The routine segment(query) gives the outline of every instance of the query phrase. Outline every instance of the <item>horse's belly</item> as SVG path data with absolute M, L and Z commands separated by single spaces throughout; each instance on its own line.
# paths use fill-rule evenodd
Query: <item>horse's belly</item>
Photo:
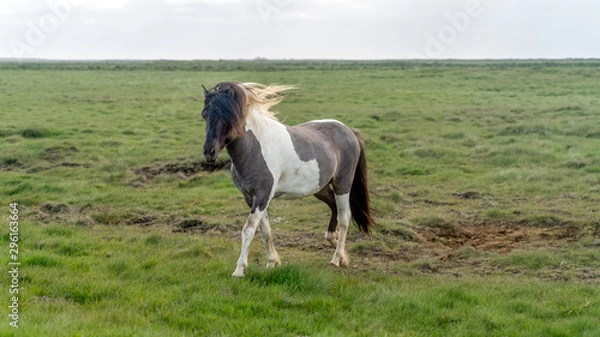
M 286 193 L 280 192 L 275 194 L 274 198 L 282 199 L 286 200 L 299 199 L 307 196 L 311 194 L 306 194 L 290 193 Z
M 296 199 L 312 195 L 318 192 L 323 187 L 319 185 L 319 170 L 317 160 L 312 160 L 304 163 L 300 166 L 290 170 L 286 170 L 281 173 L 275 189 L 275 197 L 286 199 Z

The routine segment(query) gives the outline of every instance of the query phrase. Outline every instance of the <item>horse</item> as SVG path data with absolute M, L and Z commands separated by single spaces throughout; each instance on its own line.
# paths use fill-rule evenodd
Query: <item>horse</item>
M 331 211 L 330 223 L 324 238 L 336 249 L 330 265 L 348 267 L 349 260 L 345 250 L 345 243 L 351 218 L 362 233 L 370 234 L 375 223 L 371 213 L 369 192 L 367 186 L 367 166 L 364 144 L 359 132 L 333 119 L 315 120 L 294 126 L 287 126 L 280 122 L 269 109 L 281 101 L 281 92 L 296 88 L 291 86 L 251 83 L 221 82 L 209 90 L 202 86 L 205 98 L 202 116 L 206 124 L 206 136 L 203 152 L 206 162 L 214 162 L 225 147 L 231 161 L 230 171 L 234 184 L 242 194 L 251 211 L 243 227 L 241 251 L 233 277 L 245 277 L 247 268 L 249 247 L 258 227 L 266 248 L 267 268 L 279 266 L 281 261 L 273 243 L 267 210 L 272 198 L 295 199 L 312 195 L 327 204 Z

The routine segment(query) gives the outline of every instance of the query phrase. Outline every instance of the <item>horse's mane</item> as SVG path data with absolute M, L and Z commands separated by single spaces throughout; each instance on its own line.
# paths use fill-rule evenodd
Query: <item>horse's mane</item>
M 210 90 L 204 88 L 205 100 L 205 106 L 203 112 L 210 114 L 218 118 L 229 127 L 231 136 L 238 136 L 244 132 L 244 121 L 248 116 L 249 113 L 257 113 L 262 116 L 276 120 L 275 113 L 268 109 L 279 103 L 282 99 L 280 92 L 287 90 L 294 89 L 294 86 L 280 85 L 264 85 L 256 83 L 221 82 L 217 84 Z
M 280 102 L 283 98 L 280 93 L 287 90 L 295 89 L 295 86 L 287 85 L 265 85 L 257 83 L 242 83 L 244 84 L 239 84 L 243 89 L 245 93 L 247 112 L 253 108 L 263 115 L 276 120 L 275 113 L 269 109 Z

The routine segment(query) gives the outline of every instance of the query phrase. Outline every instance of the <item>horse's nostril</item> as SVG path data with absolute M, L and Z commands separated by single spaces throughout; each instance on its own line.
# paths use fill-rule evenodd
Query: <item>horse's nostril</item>
M 209 147 L 211 148 L 204 148 L 203 152 L 206 159 L 210 161 L 215 159 L 217 155 L 217 150 L 213 147 Z

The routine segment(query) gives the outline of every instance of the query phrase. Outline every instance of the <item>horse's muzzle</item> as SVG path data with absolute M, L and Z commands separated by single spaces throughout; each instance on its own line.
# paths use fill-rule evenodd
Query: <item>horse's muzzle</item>
M 218 156 L 218 153 L 215 147 L 209 146 L 211 147 L 206 147 L 203 149 L 203 153 L 206 161 L 209 162 L 215 162 Z

